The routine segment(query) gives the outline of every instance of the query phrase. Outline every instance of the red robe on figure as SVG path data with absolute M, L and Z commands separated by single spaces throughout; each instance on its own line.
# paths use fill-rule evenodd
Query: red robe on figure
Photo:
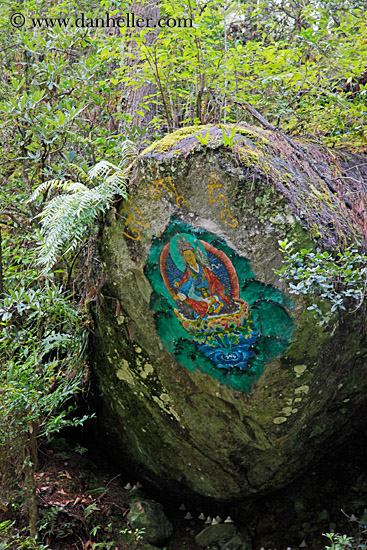
M 209 269 L 203 266 L 204 272 L 209 283 L 209 296 L 217 295 L 227 306 L 229 302 L 229 298 L 225 296 L 224 291 L 225 288 L 218 277 Z M 205 301 L 198 301 L 188 297 L 183 301 L 197 312 L 201 317 L 205 316 L 209 308 L 209 304 Z M 189 270 L 190 269 L 186 268 L 185 273 L 178 285 L 179 289 L 189 278 Z

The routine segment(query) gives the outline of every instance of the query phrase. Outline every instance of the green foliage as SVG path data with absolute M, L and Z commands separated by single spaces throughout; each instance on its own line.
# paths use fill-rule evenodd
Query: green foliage
M 346 535 L 340 535 L 336 533 L 326 533 L 322 535 L 326 537 L 330 540 L 330 546 L 325 546 L 325 550 L 350 550 L 356 547 L 355 542 L 353 538 Z
M 57 518 L 60 510 L 56 507 L 52 506 L 51 507 L 44 509 L 38 525 L 39 531 L 43 538 L 45 538 L 49 535 L 54 534 L 55 528 L 57 522 Z M 62 526 L 65 527 L 65 521 Z
M 366 143 L 367 87 L 365 60 L 367 49 L 367 32 L 365 22 L 366 6 L 361 2 L 342 2 L 340 6 L 323 1 L 288 3 L 261 0 L 256 2 L 220 3 L 210 0 L 203 5 L 198 3 L 188 5 L 185 0 L 161 3 L 161 15 L 178 17 L 192 17 L 193 27 L 161 28 L 152 45 L 146 46 L 148 29 L 135 36 L 136 48 L 133 52 L 124 51 L 128 61 L 115 71 L 114 77 L 124 85 L 126 90 L 132 87 L 137 88 L 147 81 L 156 83 L 158 94 L 155 107 L 158 113 L 152 124 L 173 129 L 199 120 L 202 124 L 225 121 L 238 122 L 248 117 L 244 104 L 248 102 L 266 114 L 268 121 L 290 132 L 312 133 L 330 144 L 347 141 L 362 145 Z M 130 58 L 136 57 L 138 51 L 141 58 L 140 71 L 129 71 Z M 120 51 L 117 42 L 112 54 L 117 60 Z M 142 108 L 149 108 L 150 97 L 142 103 Z
M 234 126 L 231 130 L 231 132 L 229 136 L 227 135 L 225 127 L 222 126 L 222 131 L 223 135 L 222 142 L 226 147 L 232 147 L 234 140 L 236 132 L 236 127 Z M 235 141 L 237 144 L 244 139 L 243 137 Z
M 2 326 L 2 333 L 0 339 L 0 356 L 2 360 L 2 370 L 0 376 L 0 459 L 3 473 L 21 470 L 24 461 L 30 457 L 33 461 L 37 459 L 32 450 L 32 441 L 37 437 L 48 437 L 68 425 L 82 423 L 84 419 L 70 419 L 72 398 L 81 387 L 85 364 L 84 357 L 86 342 L 86 333 L 79 325 L 77 311 L 70 305 L 68 298 L 61 289 L 52 284 L 36 290 L 22 287 L 15 291 L 11 290 L 0 302 L 0 322 Z
M 127 528 L 120 531 L 122 546 L 123 549 L 130 550 L 153 550 L 154 547 L 149 544 L 150 543 L 145 542 L 145 528 L 132 530 Z M 162 550 L 166 550 L 165 546 Z
M 8 23 L 12 11 L 23 11 L 22 6 L 17 6 L 15 2 L 8 2 L 1 14 L 3 47 L 15 42 L 16 48 L 3 49 L 0 55 L 0 62 L 6 70 L 0 73 L 0 128 L 7 157 L 7 168 L 12 167 L 15 172 L 14 177 L 22 179 L 29 193 L 33 185 L 44 181 L 51 172 L 62 173 L 68 161 L 94 163 L 102 159 L 113 160 L 118 158 L 120 147 L 125 137 L 116 130 L 115 121 L 119 103 L 119 96 L 114 86 L 107 86 L 105 78 L 107 71 L 104 58 L 100 54 L 101 44 L 108 42 L 107 36 L 102 42 L 101 37 L 91 31 L 82 32 L 74 27 L 51 29 L 32 29 L 27 26 L 16 31 Z M 50 6 L 45 2 L 43 7 L 50 17 L 65 16 L 65 11 L 73 9 L 73 2 Z M 30 22 L 31 16 L 40 16 L 40 4 L 31 0 L 24 9 L 25 15 Z M 22 159 L 22 174 L 14 162 Z M 83 9 L 83 2 L 74 3 L 74 9 Z
M 222 141 L 218 144 L 222 144 L 226 147 L 232 147 L 236 133 L 237 127 L 233 126 L 229 135 L 227 135 L 226 129 L 222 124 Z M 193 134 L 198 140 L 202 145 L 207 146 L 209 141 L 210 134 L 210 130 L 208 128 L 206 134 L 203 135 L 200 131 L 200 126 L 196 125 L 196 128 L 199 132 L 197 133 L 193 132 Z M 236 140 L 236 143 L 239 143 L 245 138 L 243 137 Z
M 210 133 L 208 128 L 206 135 L 205 133 L 205 136 L 201 135 L 203 134 L 197 133 L 199 134 L 194 133 L 194 135 L 202 145 L 206 146 L 208 143 Z
M 37 536 L 37 508 L 34 479 L 34 473 L 37 467 L 39 443 L 67 426 L 75 426 L 83 423 L 87 417 L 79 418 L 75 413 L 75 398 L 82 388 L 86 372 L 85 354 L 86 344 L 86 332 L 70 299 L 59 287 L 49 281 L 45 281 L 43 286 L 38 286 L 29 270 L 14 289 L 8 288 L 0 302 L 0 362 L 2 366 L 0 374 L 0 445 L 1 501 L 6 504 L 14 499 L 16 486 L 24 480 L 25 493 L 21 500 L 28 508 L 31 539 Z M 39 548 L 25 545 L 16 548 Z
M 124 194 L 124 183 L 119 169 L 115 165 L 121 160 L 121 150 L 127 139 L 116 121 L 120 106 L 121 95 L 107 78 L 110 67 L 101 51 L 115 38 L 74 27 L 32 29 L 28 24 L 17 30 L 9 24 L 11 12 L 23 12 L 29 24 L 32 16 L 62 17 L 69 14 L 71 9 L 89 11 L 90 4 L 84 0 L 55 3 L 33 0 L 21 5 L 12 0 L 0 12 L 0 134 L 3 150 L 0 166 L 0 226 L 2 241 L 0 260 L 3 273 L 3 292 L 0 298 L 0 398 L 0 447 L 1 499 L 5 502 L 14 496 L 13 490 L 19 483 L 26 488 L 22 500 L 28 506 L 30 530 L 36 536 L 37 507 L 34 481 L 39 443 L 66 426 L 84 422 L 75 415 L 75 400 L 85 381 L 86 367 L 85 354 L 87 333 L 73 300 L 78 299 L 79 290 L 75 285 L 73 298 L 64 292 L 59 282 L 63 278 L 69 284 L 76 255 L 70 265 L 64 257 L 67 274 L 59 269 L 44 279 L 37 263 L 36 247 L 38 235 L 46 245 L 51 238 L 60 239 L 44 253 L 45 272 L 66 248 L 71 252 L 88 232 L 97 214 L 105 211 L 116 193 Z M 66 210 L 56 218 L 57 204 L 62 204 Z M 44 215 L 49 221 L 48 228 L 39 225 Z M 23 547 L 36 548 L 36 542 L 24 542 Z M 63 194 L 55 197 L 55 191 L 61 187 Z M 76 172 L 80 183 L 71 181 Z M 31 541 L 23 532 L 23 541 Z M 21 543 L 12 539 L 17 549 Z
M 25 533 L 18 530 L 15 525 L 15 521 L 8 520 L 0 523 L 0 550 L 8 550 L 11 548 L 16 548 L 20 550 L 49 550 L 49 546 L 39 543 L 35 540 L 30 537 Z
M 360 253 L 355 247 L 351 246 L 335 254 L 305 249 L 294 252 L 291 244 L 287 240 L 279 242 L 284 264 L 281 270 L 275 270 L 275 273 L 288 280 L 291 293 L 309 295 L 313 297 L 313 304 L 307 308 L 325 319 L 327 318 L 326 312 L 321 309 L 317 299 L 322 298 L 330 303 L 330 313 L 346 309 L 346 301 L 352 302 L 354 309 L 360 308 L 365 297 L 367 282 L 367 257 L 364 253 Z
M 105 213 L 111 205 L 115 196 L 127 198 L 124 173 L 122 169 L 107 161 L 101 161 L 86 173 L 76 165 L 70 165 L 86 183 L 61 180 L 50 180 L 40 185 L 29 200 L 34 201 L 41 195 L 53 190 L 62 190 L 65 194 L 58 195 L 49 200 L 39 216 L 42 221 L 40 236 L 41 240 L 39 264 L 43 265 L 46 273 L 56 262 L 64 248 L 66 254 L 73 252 L 79 243 L 88 236 L 99 215 Z

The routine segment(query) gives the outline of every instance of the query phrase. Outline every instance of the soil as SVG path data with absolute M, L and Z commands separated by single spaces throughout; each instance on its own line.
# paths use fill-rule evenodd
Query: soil
M 42 540 L 53 550 L 91 550 L 99 548 L 105 550 L 129 550 L 154 548 L 131 535 L 127 517 L 130 502 L 143 496 L 157 500 L 163 504 L 167 516 L 174 526 L 174 534 L 164 547 L 168 550 L 198 550 L 194 537 L 204 528 L 204 521 L 197 519 L 201 512 L 210 517 L 231 515 L 240 533 L 251 537 L 253 550 L 268 549 L 282 550 L 300 548 L 319 550 L 324 549 L 328 542 L 323 533 L 335 532 L 355 537 L 356 545 L 366 548 L 367 542 L 367 463 L 366 428 L 353 436 L 341 448 L 322 458 L 314 468 L 306 472 L 289 486 L 274 493 L 252 501 L 237 503 L 231 506 L 201 505 L 185 503 L 185 511 L 180 503 L 143 487 L 136 491 L 130 491 L 124 488 L 129 483 L 134 486 L 138 480 L 129 478 L 128 473 L 116 473 L 113 466 L 98 448 L 85 449 L 75 442 L 58 439 L 41 452 L 42 465 L 36 476 L 37 492 Z M 3 509 L 0 520 L 13 519 L 10 512 Z M 189 510 L 193 520 L 183 519 Z M 7 548 L 19 548 L 11 545 Z

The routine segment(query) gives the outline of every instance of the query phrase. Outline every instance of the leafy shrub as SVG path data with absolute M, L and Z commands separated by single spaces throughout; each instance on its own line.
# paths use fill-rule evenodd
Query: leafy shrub
M 325 547 L 325 550 L 352 550 L 356 546 L 355 542 L 353 538 L 346 535 L 340 535 L 336 533 L 326 533 L 322 535 L 327 537 L 331 544 Z
M 2 366 L 0 374 L 0 469 L 2 473 L 2 498 L 4 499 L 20 476 L 24 476 L 27 495 L 26 499 L 30 518 L 31 536 L 36 537 L 37 508 L 35 498 L 34 473 L 37 466 L 38 454 L 38 439 L 50 436 L 66 426 L 83 423 L 86 418 L 73 418 L 69 415 L 73 412 L 72 399 L 81 387 L 86 367 L 85 360 L 86 332 L 81 325 L 76 309 L 72 307 L 69 298 L 60 287 L 48 283 L 38 289 L 22 287 L 8 292 L 0 302 L 0 322 L 2 329 L 0 340 L 0 355 Z
M 50 180 L 37 187 L 29 201 L 34 201 L 42 194 L 46 195 L 48 192 L 60 190 L 64 192 L 55 196 L 49 200 L 39 215 L 42 222 L 42 227 L 39 235 L 41 239 L 39 263 L 44 266 L 46 273 L 55 263 L 63 250 L 66 254 L 73 252 L 79 243 L 88 236 L 99 215 L 107 211 L 116 195 L 127 198 L 125 180 L 125 176 L 121 168 L 107 161 L 101 161 L 86 173 L 76 165 L 71 165 L 72 169 L 77 172 L 84 183 L 67 180 Z M 122 150 L 122 155 L 129 150 L 126 144 Z
M 354 309 L 360 308 L 365 298 L 367 282 L 367 256 L 359 251 L 353 245 L 334 254 L 306 249 L 294 252 L 291 244 L 286 240 L 279 243 L 283 258 L 284 265 L 281 270 L 275 270 L 276 273 L 289 281 L 290 293 L 310 295 L 314 302 L 307 308 L 323 319 L 327 319 L 328 312 L 322 310 L 318 298 L 326 299 L 330 305 L 330 313 L 346 309 L 346 301 L 351 299 Z

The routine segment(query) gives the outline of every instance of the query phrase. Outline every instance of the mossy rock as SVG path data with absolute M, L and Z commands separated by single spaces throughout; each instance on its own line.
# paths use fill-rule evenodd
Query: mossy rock
M 226 542 L 230 540 L 236 535 L 237 531 L 236 527 L 230 523 L 217 523 L 219 524 L 209 526 L 205 528 L 200 532 L 196 535 L 195 540 L 198 545 L 203 548 L 207 548 L 214 544 L 218 544 L 222 547 Z
M 167 518 L 164 512 L 162 505 L 154 501 L 148 500 L 139 500 L 139 501 L 132 503 L 127 518 L 131 526 L 134 530 L 141 531 L 144 539 L 153 544 L 161 544 L 167 540 L 173 533 L 173 527 L 171 523 Z
M 235 134 L 231 148 L 221 144 L 222 128 L 208 127 L 201 131 L 208 144 L 202 145 L 189 128 L 169 136 L 147 149 L 136 161 L 130 184 L 131 199 L 111 210 L 101 231 L 100 248 L 104 274 L 103 303 L 96 311 L 96 330 L 92 357 L 94 373 L 100 390 L 99 437 L 121 468 L 129 466 L 147 483 L 176 495 L 230 501 L 275 490 L 285 485 L 333 445 L 340 443 L 364 418 L 362 408 L 366 403 L 366 327 L 362 308 L 352 314 L 334 315 L 326 326 L 318 324 L 308 308 L 308 300 L 291 294 L 288 285 L 273 272 L 283 264 L 278 242 L 286 238 L 308 248 L 315 246 L 315 223 L 319 241 L 330 248 L 342 240 L 358 239 L 358 229 L 346 218 L 343 196 L 335 196 L 311 170 L 271 133 L 244 126 Z M 335 169 L 328 163 L 328 153 L 309 145 L 308 156 L 321 159 L 324 172 Z M 340 224 L 329 225 L 333 212 L 341 216 Z M 322 202 L 327 210 L 320 213 Z

